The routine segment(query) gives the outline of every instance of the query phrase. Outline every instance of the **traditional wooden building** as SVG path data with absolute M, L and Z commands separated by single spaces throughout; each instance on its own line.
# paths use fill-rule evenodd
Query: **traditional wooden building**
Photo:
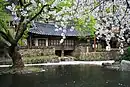
M 66 39 L 65 39 L 63 44 L 60 44 L 60 40 L 62 39 L 61 33 L 63 32 L 62 30 L 56 31 L 54 30 L 56 29 L 54 25 L 55 24 L 46 24 L 37 22 L 35 23 L 36 27 L 31 29 L 30 30 L 28 34 L 29 34 L 28 40 L 28 44 L 29 48 L 36 47 L 41 47 L 50 46 L 55 48 L 55 52 L 57 55 L 61 55 L 61 54 L 63 50 L 65 55 L 69 54 L 75 50 L 78 46 L 81 46 L 88 47 L 86 51 L 89 52 L 95 51 L 94 50 L 93 46 L 94 44 L 94 38 L 92 38 L 90 37 L 90 33 L 86 33 L 85 37 L 86 36 L 84 39 L 79 39 L 80 34 L 81 33 L 76 30 L 66 29 L 67 30 L 65 35 L 66 37 Z M 101 46 L 102 44 L 102 48 L 105 48 L 105 42 L 102 41 L 101 44 L 102 42 Z
M 30 30 L 28 34 L 29 34 L 28 41 L 28 45 L 30 48 L 36 46 L 34 47 L 38 46 L 36 47 L 47 46 L 51 46 L 55 47 L 56 52 L 60 52 L 63 48 L 66 54 L 68 51 L 68 53 L 73 51 L 77 46 L 82 44 L 83 45 L 88 45 L 86 44 L 88 40 L 86 39 L 84 40 L 79 39 L 79 32 L 75 30 L 67 29 L 65 30 L 67 30 L 65 36 L 66 36 L 66 40 L 65 38 L 63 45 L 61 47 L 60 41 L 62 37 L 61 34 L 63 32 L 62 30 L 56 31 L 55 32 L 55 28 L 54 24 L 45 24 L 37 22 L 35 23 L 36 27 L 31 29 Z M 85 38 L 88 38 L 90 36 L 90 33 L 87 33 L 86 36 L 89 36 L 87 37 Z

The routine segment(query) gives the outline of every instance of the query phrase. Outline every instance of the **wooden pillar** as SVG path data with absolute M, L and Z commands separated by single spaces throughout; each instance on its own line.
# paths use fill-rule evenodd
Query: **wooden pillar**
M 94 34 L 94 52 L 96 52 L 96 36 Z
M 64 57 L 64 46 L 62 42 L 61 47 L 61 57 Z
M 33 47 L 32 46 L 32 39 L 30 35 L 29 40 L 30 44 L 29 42 L 29 48 Z

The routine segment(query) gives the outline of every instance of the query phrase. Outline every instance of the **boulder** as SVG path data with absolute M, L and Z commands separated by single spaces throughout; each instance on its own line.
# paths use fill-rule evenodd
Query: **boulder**
M 102 67 L 111 66 L 113 64 L 111 63 L 102 63 Z
M 68 56 L 70 57 L 64 57 L 66 56 L 62 57 L 59 57 L 59 60 L 62 61 L 74 61 L 74 57 Z
M 130 61 L 124 60 L 122 60 L 119 68 L 121 71 L 130 71 Z

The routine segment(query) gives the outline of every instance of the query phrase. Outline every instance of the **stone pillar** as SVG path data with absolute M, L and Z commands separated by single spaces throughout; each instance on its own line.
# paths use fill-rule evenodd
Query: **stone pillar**
M 88 54 L 89 50 L 89 47 L 87 45 L 87 49 L 86 47 L 87 50 L 86 51 Z

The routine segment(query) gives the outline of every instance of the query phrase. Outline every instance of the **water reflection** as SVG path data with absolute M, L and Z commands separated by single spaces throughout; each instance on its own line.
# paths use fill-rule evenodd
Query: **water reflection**
M 113 70 L 110 70 L 95 66 L 82 65 L 78 65 L 74 66 L 66 65 L 68 66 L 46 66 L 42 67 L 47 71 L 41 73 L 37 73 L 21 75 L 16 74 L 14 75 L 1 75 L 0 78 L 0 87 L 130 87 L 130 82 L 129 84 L 130 78 L 130 73 L 128 72 L 121 72 Z

